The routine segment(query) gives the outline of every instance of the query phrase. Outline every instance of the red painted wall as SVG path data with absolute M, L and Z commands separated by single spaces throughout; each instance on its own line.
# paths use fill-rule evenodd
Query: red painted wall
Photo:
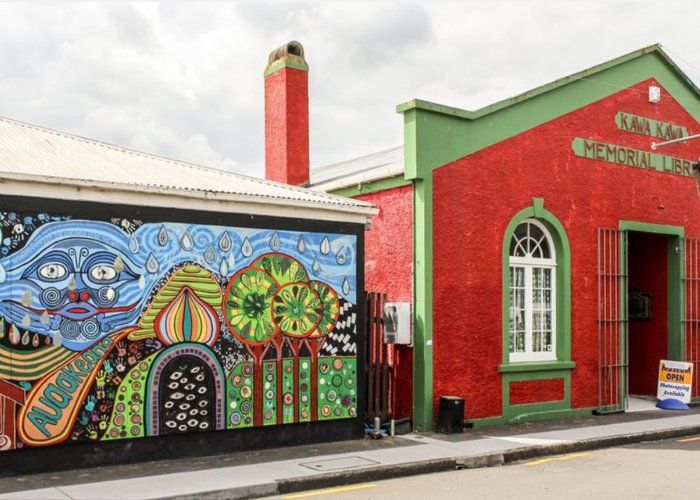
M 413 197 L 411 186 L 405 186 L 358 197 L 356 198 L 373 204 L 381 211 L 372 221 L 372 229 L 365 233 L 365 288 L 370 291 L 387 293 L 387 301 L 412 302 L 413 294 Z M 412 394 L 413 352 L 411 347 L 395 346 L 393 353 L 394 375 L 393 385 L 394 389 L 392 405 L 394 419 L 411 417 L 413 401 Z
M 557 379 L 536 380 L 528 381 L 518 381 L 510 383 L 510 403 L 514 405 L 544 402 L 542 395 L 545 394 L 549 397 L 548 401 L 562 401 L 565 397 L 565 383 L 563 378 Z
M 635 395 L 656 396 L 659 361 L 668 357 L 668 303 L 667 299 L 668 285 L 667 253 L 668 247 L 667 236 L 661 235 L 630 232 L 628 240 L 628 262 L 629 290 L 637 290 L 651 294 L 651 321 L 638 321 L 630 318 L 628 339 L 629 345 L 629 393 Z
M 688 236 L 700 236 L 700 201 L 695 179 L 577 157 L 573 154 L 571 144 L 576 136 L 648 151 L 654 138 L 617 129 L 614 120 L 618 111 L 685 126 L 691 135 L 700 132 L 698 125 L 662 88 L 662 101 L 656 105 L 648 102 L 647 87 L 657 82 L 651 79 L 438 169 L 434 173 L 434 345 L 434 386 L 435 408 L 440 394 L 465 397 L 469 418 L 501 416 L 501 376 L 497 367 L 502 361 L 502 243 L 507 224 L 517 212 L 532 205 L 533 197 L 544 198 L 544 208 L 559 218 L 567 233 L 571 248 L 572 317 L 571 322 L 572 359 L 577 363 L 572 373 L 572 403 L 575 408 L 597 407 L 598 332 L 597 323 L 597 231 L 598 227 L 617 228 L 620 220 L 684 226 Z M 658 153 L 688 159 L 700 158 L 700 140 L 666 147 Z M 552 395 L 544 393 L 541 401 L 551 401 Z

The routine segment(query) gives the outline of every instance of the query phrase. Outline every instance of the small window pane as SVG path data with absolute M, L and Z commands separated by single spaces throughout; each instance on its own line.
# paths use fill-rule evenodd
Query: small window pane
M 515 335 L 515 348 L 514 352 L 525 352 L 525 332 L 516 332 Z

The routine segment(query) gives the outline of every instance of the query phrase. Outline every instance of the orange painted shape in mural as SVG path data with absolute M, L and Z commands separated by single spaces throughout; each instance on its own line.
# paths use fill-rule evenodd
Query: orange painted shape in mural
M 100 342 L 71 358 L 36 384 L 27 395 L 26 402 L 18 417 L 18 431 L 23 443 L 34 446 L 46 446 L 64 441 L 68 436 L 85 397 L 104 359 L 118 341 L 134 329 L 130 328 L 104 337 Z

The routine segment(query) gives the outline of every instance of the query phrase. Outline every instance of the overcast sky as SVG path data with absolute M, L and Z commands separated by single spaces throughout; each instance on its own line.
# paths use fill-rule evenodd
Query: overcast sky
M 161 155 L 263 177 L 264 173 L 263 71 L 270 51 L 292 39 L 303 43 L 309 68 L 311 164 L 320 166 L 396 146 L 402 143 L 402 117 L 394 112 L 397 104 L 415 98 L 474 110 L 658 41 L 693 81 L 700 84 L 700 2 L 501 2 L 485 1 L 463 2 L 364 2 L 318 1 L 302 3 L 258 0 L 220 3 L 190 2 L 96 2 L 0 3 L 0 115 Z

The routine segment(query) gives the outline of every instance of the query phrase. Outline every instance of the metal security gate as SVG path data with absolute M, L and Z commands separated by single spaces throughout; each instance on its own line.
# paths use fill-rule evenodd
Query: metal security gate
M 392 384 L 392 369 L 390 355 L 390 345 L 384 344 L 384 329 L 383 312 L 386 299 L 386 294 L 375 292 L 366 292 L 367 304 L 367 379 L 366 422 L 371 425 L 375 417 L 379 418 L 381 422 L 388 422 L 392 417 L 391 402 Z
M 628 322 L 627 299 L 628 280 L 627 257 L 627 232 L 623 230 L 598 228 L 598 325 L 599 347 L 599 397 L 598 412 L 603 413 L 621 412 L 626 410 L 628 387 Z
M 685 348 L 685 360 L 693 364 L 692 396 L 695 401 L 700 395 L 700 276 L 700 238 L 686 238 L 684 243 L 685 257 L 685 263 L 682 283 L 684 288 L 684 302 L 683 329 Z

